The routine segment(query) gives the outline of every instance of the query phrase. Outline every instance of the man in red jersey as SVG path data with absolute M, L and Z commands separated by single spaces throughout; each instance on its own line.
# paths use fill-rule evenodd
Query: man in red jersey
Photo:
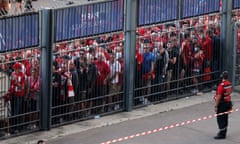
M 25 87 L 25 75 L 22 71 L 22 64 L 18 62 L 16 62 L 13 66 L 14 71 L 11 75 L 11 82 L 9 91 L 9 95 L 8 99 L 11 99 L 11 104 L 12 116 L 16 116 L 18 117 L 14 117 L 10 122 L 14 125 L 15 125 L 22 122 L 22 116 L 17 116 L 24 113 L 24 105 Z M 15 134 L 16 133 L 21 129 L 19 126 L 18 126 L 17 126 L 13 128 Z
M 96 96 L 99 97 L 103 96 L 107 94 L 107 83 L 109 78 L 110 68 L 108 64 L 104 61 L 105 57 L 104 53 L 100 52 L 97 55 L 98 57 L 96 61 L 95 62 L 96 68 L 97 66 L 98 74 L 96 82 Z M 100 99 L 97 99 L 97 105 L 102 105 L 106 103 L 106 99 L 104 98 Z M 104 112 L 104 107 L 102 107 L 101 112 Z

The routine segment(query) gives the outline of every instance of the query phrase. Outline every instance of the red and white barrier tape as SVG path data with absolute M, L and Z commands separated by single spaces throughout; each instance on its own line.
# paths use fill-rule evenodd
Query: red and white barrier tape
M 240 107 L 238 108 L 237 109 L 222 113 L 216 114 L 211 115 L 202 117 L 197 119 L 189 120 L 184 122 L 178 123 L 168 126 L 167 126 L 160 128 L 155 129 L 144 132 L 138 133 L 133 135 L 120 138 L 111 140 L 106 142 L 102 142 L 101 144 L 111 144 L 124 141 L 135 138 L 136 137 L 138 137 L 151 134 L 154 133 L 164 131 L 168 129 L 169 129 L 182 126 L 197 122 L 204 120 L 210 119 L 218 116 L 231 113 L 236 112 L 238 112 L 240 109 Z

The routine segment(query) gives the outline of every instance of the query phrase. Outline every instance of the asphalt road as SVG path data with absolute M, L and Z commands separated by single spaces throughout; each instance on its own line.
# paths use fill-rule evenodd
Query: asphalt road
M 213 102 L 205 102 L 207 103 L 198 104 L 193 106 L 187 107 L 180 109 L 167 112 L 159 113 L 155 115 L 143 118 L 127 121 L 121 123 L 94 129 L 89 130 L 75 134 L 70 135 L 62 137 L 48 141 L 48 144 L 100 144 L 107 141 L 137 134 L 138 133 L 147 132 L 147 131 L 165 127 L 174 124 L 184 122 L 191 120 L 205 117 L 214 114 L 213 107 Z M 240 117 L 240 112 L 235 112 L 230 114 L 229 121 L 229 126 L 228 135 L 226 140 L 214 140 L 213 138 L 217 132 L 217 126 L 215 117 L 205 120 L 199 121 L 182 126 L 173 128 L 142 136 L 136 137 L 135 138 L 120 142 L 115 143 L 118 144 L 240 144 L 240 125 L 239 121 Z M 235 109 L 240 106 L 240 100 L 235 100 L 234 105 Z

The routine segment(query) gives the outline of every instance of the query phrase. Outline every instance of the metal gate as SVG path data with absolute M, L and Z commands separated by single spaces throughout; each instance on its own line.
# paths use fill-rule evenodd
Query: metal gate
M 113 34 L 102 35 L 98 37 L 94 37 L 83 39 L 77 39 L 73 41 L 58 43 L 54 46 L 53 61 L 52 88 L 52 126 L 60 125 L 62 124 L 94 117 L 97 118 L 101 115 L 122 111 L 124 108 L 124 81 L 123 65 L 124 67 L 123 58 L 123 47 L 124 45 L 121 32 Z
M 1 59 L 0 86 L 1 90 L 0 101 L 0 130 L 1 136 L 8 135 L 8 134 L 15 135 L 26 132 L 34 131 L 39 130 L 39 122 L 40 118 L 39 114 L 40 108 L 40 100 L 41 78 L 40 68 L 41 58 L 41 52 L 39 48 L 31 48 L 33 49 L 28 49 L 13 51 L 5 53 L 0 53 Z
M 41 78 L 40 66 L 41 62 L 41 51 L 39 45 L 39 13 L 30 13 L 12 17 L 4 17 L 0 19 L 0 138 L 11 135 L 17 135 L 23 133 L 39 130 L 40 115 L 39 117 L 40 108 Z
M 0 138 L 9 133 L 18 134 L 41 129 L 46 130 L 56 126 L 91 118 L 98 118 L 103 115 L 123 111 L 131 104 L 136 108 L 151 103 L 156 103 L 211 90 L 219 79 L 221 60 L 221 52 L 220 25 L 222 16 L 219 5 L 220 0 L 206 0 L 202 1 L 178 0 L 139 0 L 139 8 L 135 63 L 130 62 L 130 68 L 135 69 L 134 77 L 130 77 L 131 82 L 125 83 L 127 72 L 124 66 L 129 61 L 124 61 L 124 56 L 128 51 L 124 51 L 124 31 L 123 26 L 124 22 L 124 0 L 113 0 L 78 6 L 48 10 L 43 10 L 40 18 L 36 15 L 27 14 L 22 19 L 20 15 L 9 18 L 0 18 L 0 55 L 4 54 L 0 64 L 2 66 L 20 62 L 22 64 L 14 67 L 19 70 L 23 63 L 31 62 L 31 72 L 42 76 L 41 91 L 42 100 L 34 99 L 31 94 L 21 99 L 23 107 L 19 106 L 19 99 L 13 100 L 2 98 L 7 93 L 9 76 L 4 73 L 0 73 L 1 83 L 0 87 L 1 93 L 0 98 L 0 134 Z M 134 92 L 133 102 L 128 100 L 127 87 L 130 83 L 134 83 Z M 5 54 L 21 55 L 20 59 L 6 60 Z M 154 60 L 144 61 L 149 58 L 145 53 L 150 53 L 154 56 Z M 164 60 L 161 51 L 167 50 L 168 55 Z M 184 48 L 183 42 L 189 41 L 189 46 Z M 240 59 L 236 58 L 236 64 L 240 63 Z M 188 62 L 183 61 L 188 55 Z M 24 31 L 13 33 L 19 29 Z M 52 68 L 52 74 L 47 72 Z M 212 49 L 207 49 L 210 44 Z M 29 52 L 31 57 L 26 57 Z M 36 85 L 34 80 L 31 85 Z M 165 12 L 165 6 L 169 11 Z M 213 40 L 213 46 L 209 39 Z M 200 46 L 197 41 L 201 41 Z M 236 57 L 240 54 L 236 52 Z M 38 63 L 42 63 L 41 68 Z M 13 113 L 8 112 L 13 109 Z M 40 32 L 42 37 L 39 38 Z M 39 45 L 41 38 L 43 39 Z
M 202 95 L 202 92 L 212 91 L 219 79 L 221 55 L 220 25 L 221 21 L 220 15 L 216 14 L 214 15 L 207 15 L 193 18 L 186 20 L 182 20 L 172 23 L 167 23 L 156 26 L 142 27 L 138 29 L 138 35 L 136 51 L 135 93 L 134 102 L 134 107 L 146 105 L 150 103 L 156 103 L 167 100 L 179 98 L 188 95 Z

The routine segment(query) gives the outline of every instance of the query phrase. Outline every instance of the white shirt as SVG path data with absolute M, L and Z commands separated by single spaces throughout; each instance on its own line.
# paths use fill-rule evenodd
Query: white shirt
M 121 71 L 121 63 L 120 65 L 119 61 L 116 60 L 112 63 L 111 64 L 108 60 L 107 64 L 109 65 L 110 69 L 110 77 L 111 79 L 113 75 L 115 75 L 115 77 L 112 79 L 111 83 L 114 84 L 118 83 L 119 81 L 119 74 L 115 74 L 117 75 L 114 74 L 116 73 L 122 72 Z

